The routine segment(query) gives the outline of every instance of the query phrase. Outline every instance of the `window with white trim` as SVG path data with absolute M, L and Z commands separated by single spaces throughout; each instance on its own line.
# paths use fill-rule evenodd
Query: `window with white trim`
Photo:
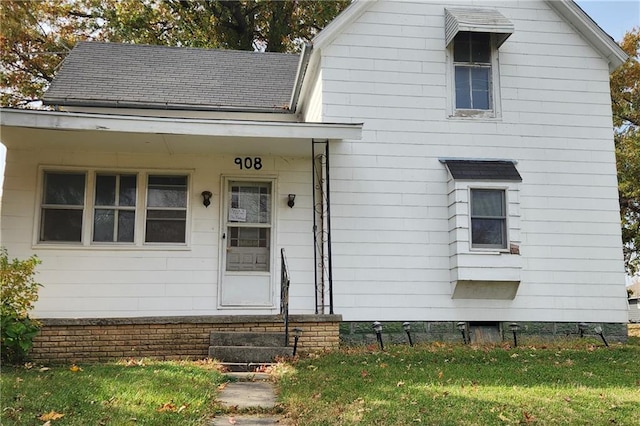
M 86 173 L 75 173 L 47 172 L 44 176 L 44 187 L 41 208 L 41 216 L 39 240 L 45 242 L 80 242 L 82 238 L 85 194 Z
M 455 110 L 493 110 L 492 81 L 492 50 L 491 37 L 490 33 L 460 32 L 455 37 L 453 43 L 455 96 Z
M 139 174 L 104 171 L 44 171 L 43 176 L 43 185 L 38 238 L 38 243 L 75 243 L 83 245 L 113 244 L 124 245 L 140 245 L 144 243 L 163 243 L 184 244 L 186 240 L 188 195 L 188 174 L 147 174 L 141 179 Z
M 448 102 L 449 114 L 454 117 L 468 117 L 491 118 L 498 117 L 500 113 L 498 50 L 514 31 L 514 24 L 496 9 L 490 8 L 473 8 L 445 8 L 445 43 L 448 50 L 448 82 L 451 98 Z
M 471 247 L 482 249 L 494 249 L 503 250 L 507 249 L 508 236 L 507 235 L 507 211 L 506 194 L 504 189 L 470 188 L 470 210 L 471 232 Z

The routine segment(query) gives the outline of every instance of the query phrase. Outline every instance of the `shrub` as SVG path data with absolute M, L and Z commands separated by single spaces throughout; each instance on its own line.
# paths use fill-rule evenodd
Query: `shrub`
M 9 261 L 7 249 L 2 248 L 0 252 L 0 334 L 1 352 L 2 360 L 14 363 L 22 362 L 33 345 L 33 340 L 39 329 L 39 325 L 37 321 L 29 317 L 29 312 L 33 307 L 38 298 L 38 290 L 41 285 L 35 281 L 35 268 L 41 262 L 35 255 L 25 260 L 14 259 Z

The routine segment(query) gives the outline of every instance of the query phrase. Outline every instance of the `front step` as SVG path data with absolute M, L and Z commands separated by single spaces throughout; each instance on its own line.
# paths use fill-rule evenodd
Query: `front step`
M 210 333 L 210 346 L 243 346 L 266 347 L 279 347 L 284 345 L 285 339 L 284 333 L 268 332 L 224 332 L 216 331 Z
M 271 363 L 277 358 L 282 357 L 293 357 L 293 348 L 289 347 L 246 346 L 209 346 L 209 357 L 216 359 L 225 363 L 242 363 L 246 364 Z
M 293 349 L 290 347 L 284 347 L 285 336 L 283 333 L 267 332 L 229 332 L 215 331 L 210 333 L 210 338 L 209 357 L 216 359 L 224 363 L 231 363 L 251 365 L 252 364 L 262 364 L 274 362 L 276 358 L 293 356 Z

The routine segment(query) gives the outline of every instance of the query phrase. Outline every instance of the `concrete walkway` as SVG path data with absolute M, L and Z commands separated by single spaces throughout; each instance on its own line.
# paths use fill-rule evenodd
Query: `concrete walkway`
M 274 408 L 276 404 L 276 399 L 275 386 L 270 380 L 269 375 L 264 373 L 229 373 L 228 376 L 239 381 L 231 382 L 227 384 L 218 396 L 217 400 L 224 407 L 235 410 L 244 410 L 254 408 L 262 410 L 268 410 Z M 215 418 L 210 426 L 227 426 L 231 425 L 244 426 L 266 426 L 281 425 L 279 416 L 263 415 L 226 414 Z

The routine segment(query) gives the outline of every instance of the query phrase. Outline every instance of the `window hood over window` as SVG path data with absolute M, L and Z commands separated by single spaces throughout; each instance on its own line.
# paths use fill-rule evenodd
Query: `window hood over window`
M 475 32 L 492 33 L 496 34 L 497 44 L 499 48 L 514 31 L 514 27 L 513 23 L 495 9 L 461 8 L 447 8 L 445 11 L 445 32 L 446 44 L 448 47 L 455 37 L 460 32 Z

